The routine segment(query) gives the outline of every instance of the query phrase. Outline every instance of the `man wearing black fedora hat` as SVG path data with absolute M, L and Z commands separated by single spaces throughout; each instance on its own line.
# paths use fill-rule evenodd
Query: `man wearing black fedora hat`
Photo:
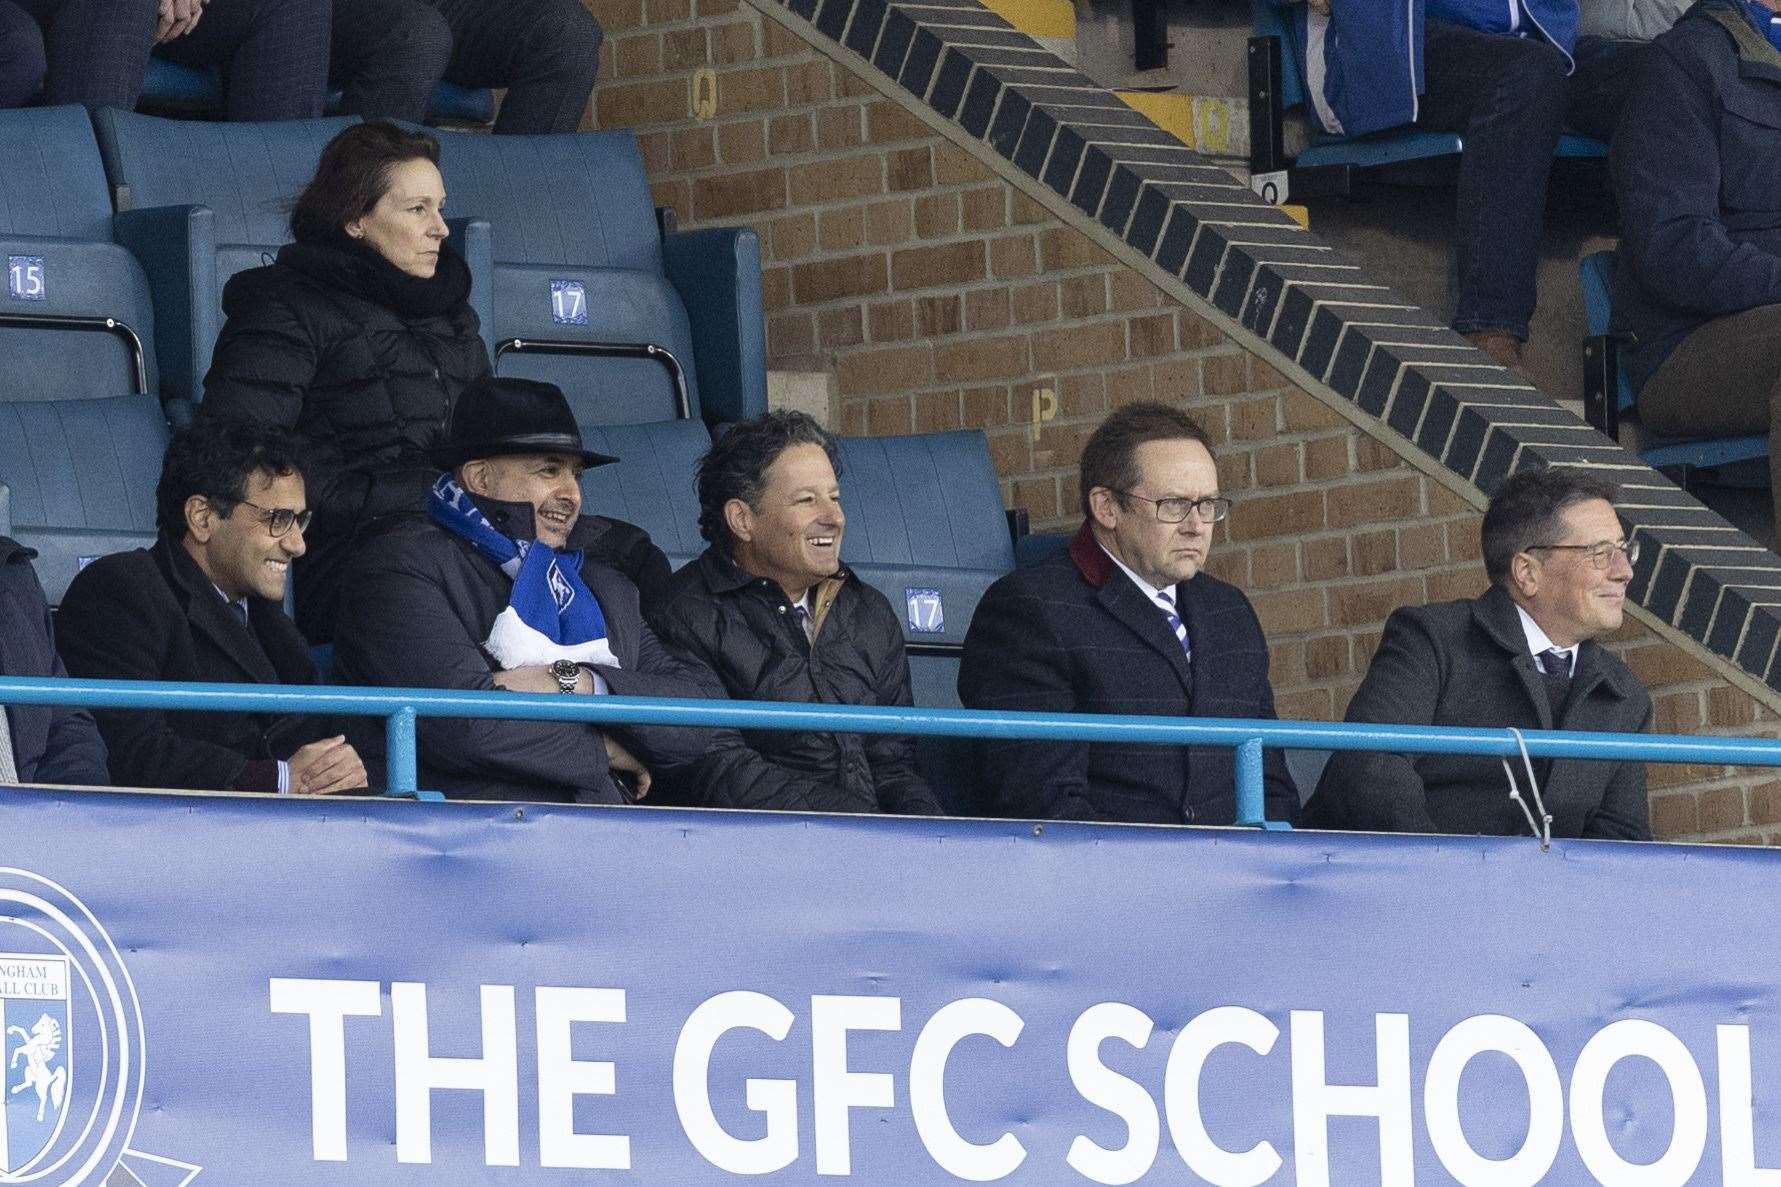
M 335 675 L 344 682 L 371 685 L 676 697 L 723 696 L 716 683 L 663 648 L 641 619 L 638 586 L 609 561 L 654 548 L 639 528 L 580 514 L 582 470 L 617 460 L 586 449 L 564 394 L 552 384 L 492 377 L 473 382 L 458 398 L 436 460 L 445 470 L 430 492 L 426 518 L 399 523 L 364 546 L 346 583 L 335 644 Z M 461 798 L 621 803 L 646 793 L 651 775 L 691 771 L 709 750 L 713 731 L 682 727 L 607 727 L 480 719 L 422 719 L 418 737 L 421 785 Z M 374 731 L 367 731 L 362 750 L 382 751 Z

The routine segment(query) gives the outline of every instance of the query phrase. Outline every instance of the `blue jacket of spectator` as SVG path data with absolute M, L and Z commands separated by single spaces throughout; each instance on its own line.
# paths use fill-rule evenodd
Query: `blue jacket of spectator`
M 1329 17 L 1318 16 L 1302 3 L 1295 4 L 1292 16 L 1293 47 L 1310 105 L 1324 131 L 1337 135 L 1356 136 L 1410 124 L 1418 117 L 1419 97 L 1425 90 L 1423 52 L 1425 16 L 1489 33 L 1543 37 L 1571 59 L 1579 25 L 1578 0 L 1332 0 Z
M 1409 124 L 1417 118 L 1419 98 L 1423 90 L 1423 0 L 1335 0 L 1327 17 L 1312 13 L 1304 3 L 1295 4 L 1291 15 L 1292 45 L 1309 106 L 1323 130 L 1334 135 L 1356 136 Z
M 1612 328 L 1626 343 L 1621 359 L 1636 392 L 1689 332 L 1710 320 L 1781 301 L 1781 53 L 1748 24 L 1736 0 L 1700 0 L 1672 30 L 1659 38 L 1642 85 L 1629 98 L 1613 140 L 1611 163 L 1622 226 Z

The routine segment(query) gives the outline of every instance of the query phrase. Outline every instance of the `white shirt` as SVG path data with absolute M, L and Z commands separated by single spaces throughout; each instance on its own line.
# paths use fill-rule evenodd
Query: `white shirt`
M 1179 612 L 1175 602 L 1173 586 L 1167 590 L 1159 589 L 1140 576 L 1118 558 L 1102 546 L 1102 550 L 1108 557 L 1151 601 L 1167 614 L 1178 617 Z
M 1536 665 L 1540 667 L 1539 658 L 1546 650 L 1557 650 L 1567 658 L 1570 667 L 1565 674 L 1568 677 L 1574 675 L 1577 658 L 1578 647 L 1562 648 L 1557 647 L 1533 618 L 1518 603 L 1516 607 L 1519 616 L 1529 650 L 1536 660 Z

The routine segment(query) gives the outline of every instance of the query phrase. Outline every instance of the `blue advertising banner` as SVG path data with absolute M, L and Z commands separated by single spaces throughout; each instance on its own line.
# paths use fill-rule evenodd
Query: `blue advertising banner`
M 897 1184 L 1446 1184 L 1769 1185 L 1781 1183 L 1781 1032 L 1776 931 L 1767 920 L 1781 855 L 1745 849 L 1429 838 L 678 811 L 6 790 L 0 794 L 0 1183 L 178 1187 L 188 1184 Z

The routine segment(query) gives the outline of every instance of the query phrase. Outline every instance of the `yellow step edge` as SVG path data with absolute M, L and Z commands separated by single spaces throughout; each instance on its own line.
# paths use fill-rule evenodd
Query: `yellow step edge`
M 1073 0 L 985 0 L 986 5 L 1015 28 L 1035 38 L 1074 39 L 1076 35 L 1076 15 Z
M 1173 134 L 1185 144 L 1204 152 L 1223 155 L 1230 152 L 1233 127 L 1237 117 L 1229 100 L 1217 97 L 1188 95 L 1175 92 L 1159 92 L 1121 90 L 1113 92 L 1127 105 L 1150 118 L 1160 128 Z

